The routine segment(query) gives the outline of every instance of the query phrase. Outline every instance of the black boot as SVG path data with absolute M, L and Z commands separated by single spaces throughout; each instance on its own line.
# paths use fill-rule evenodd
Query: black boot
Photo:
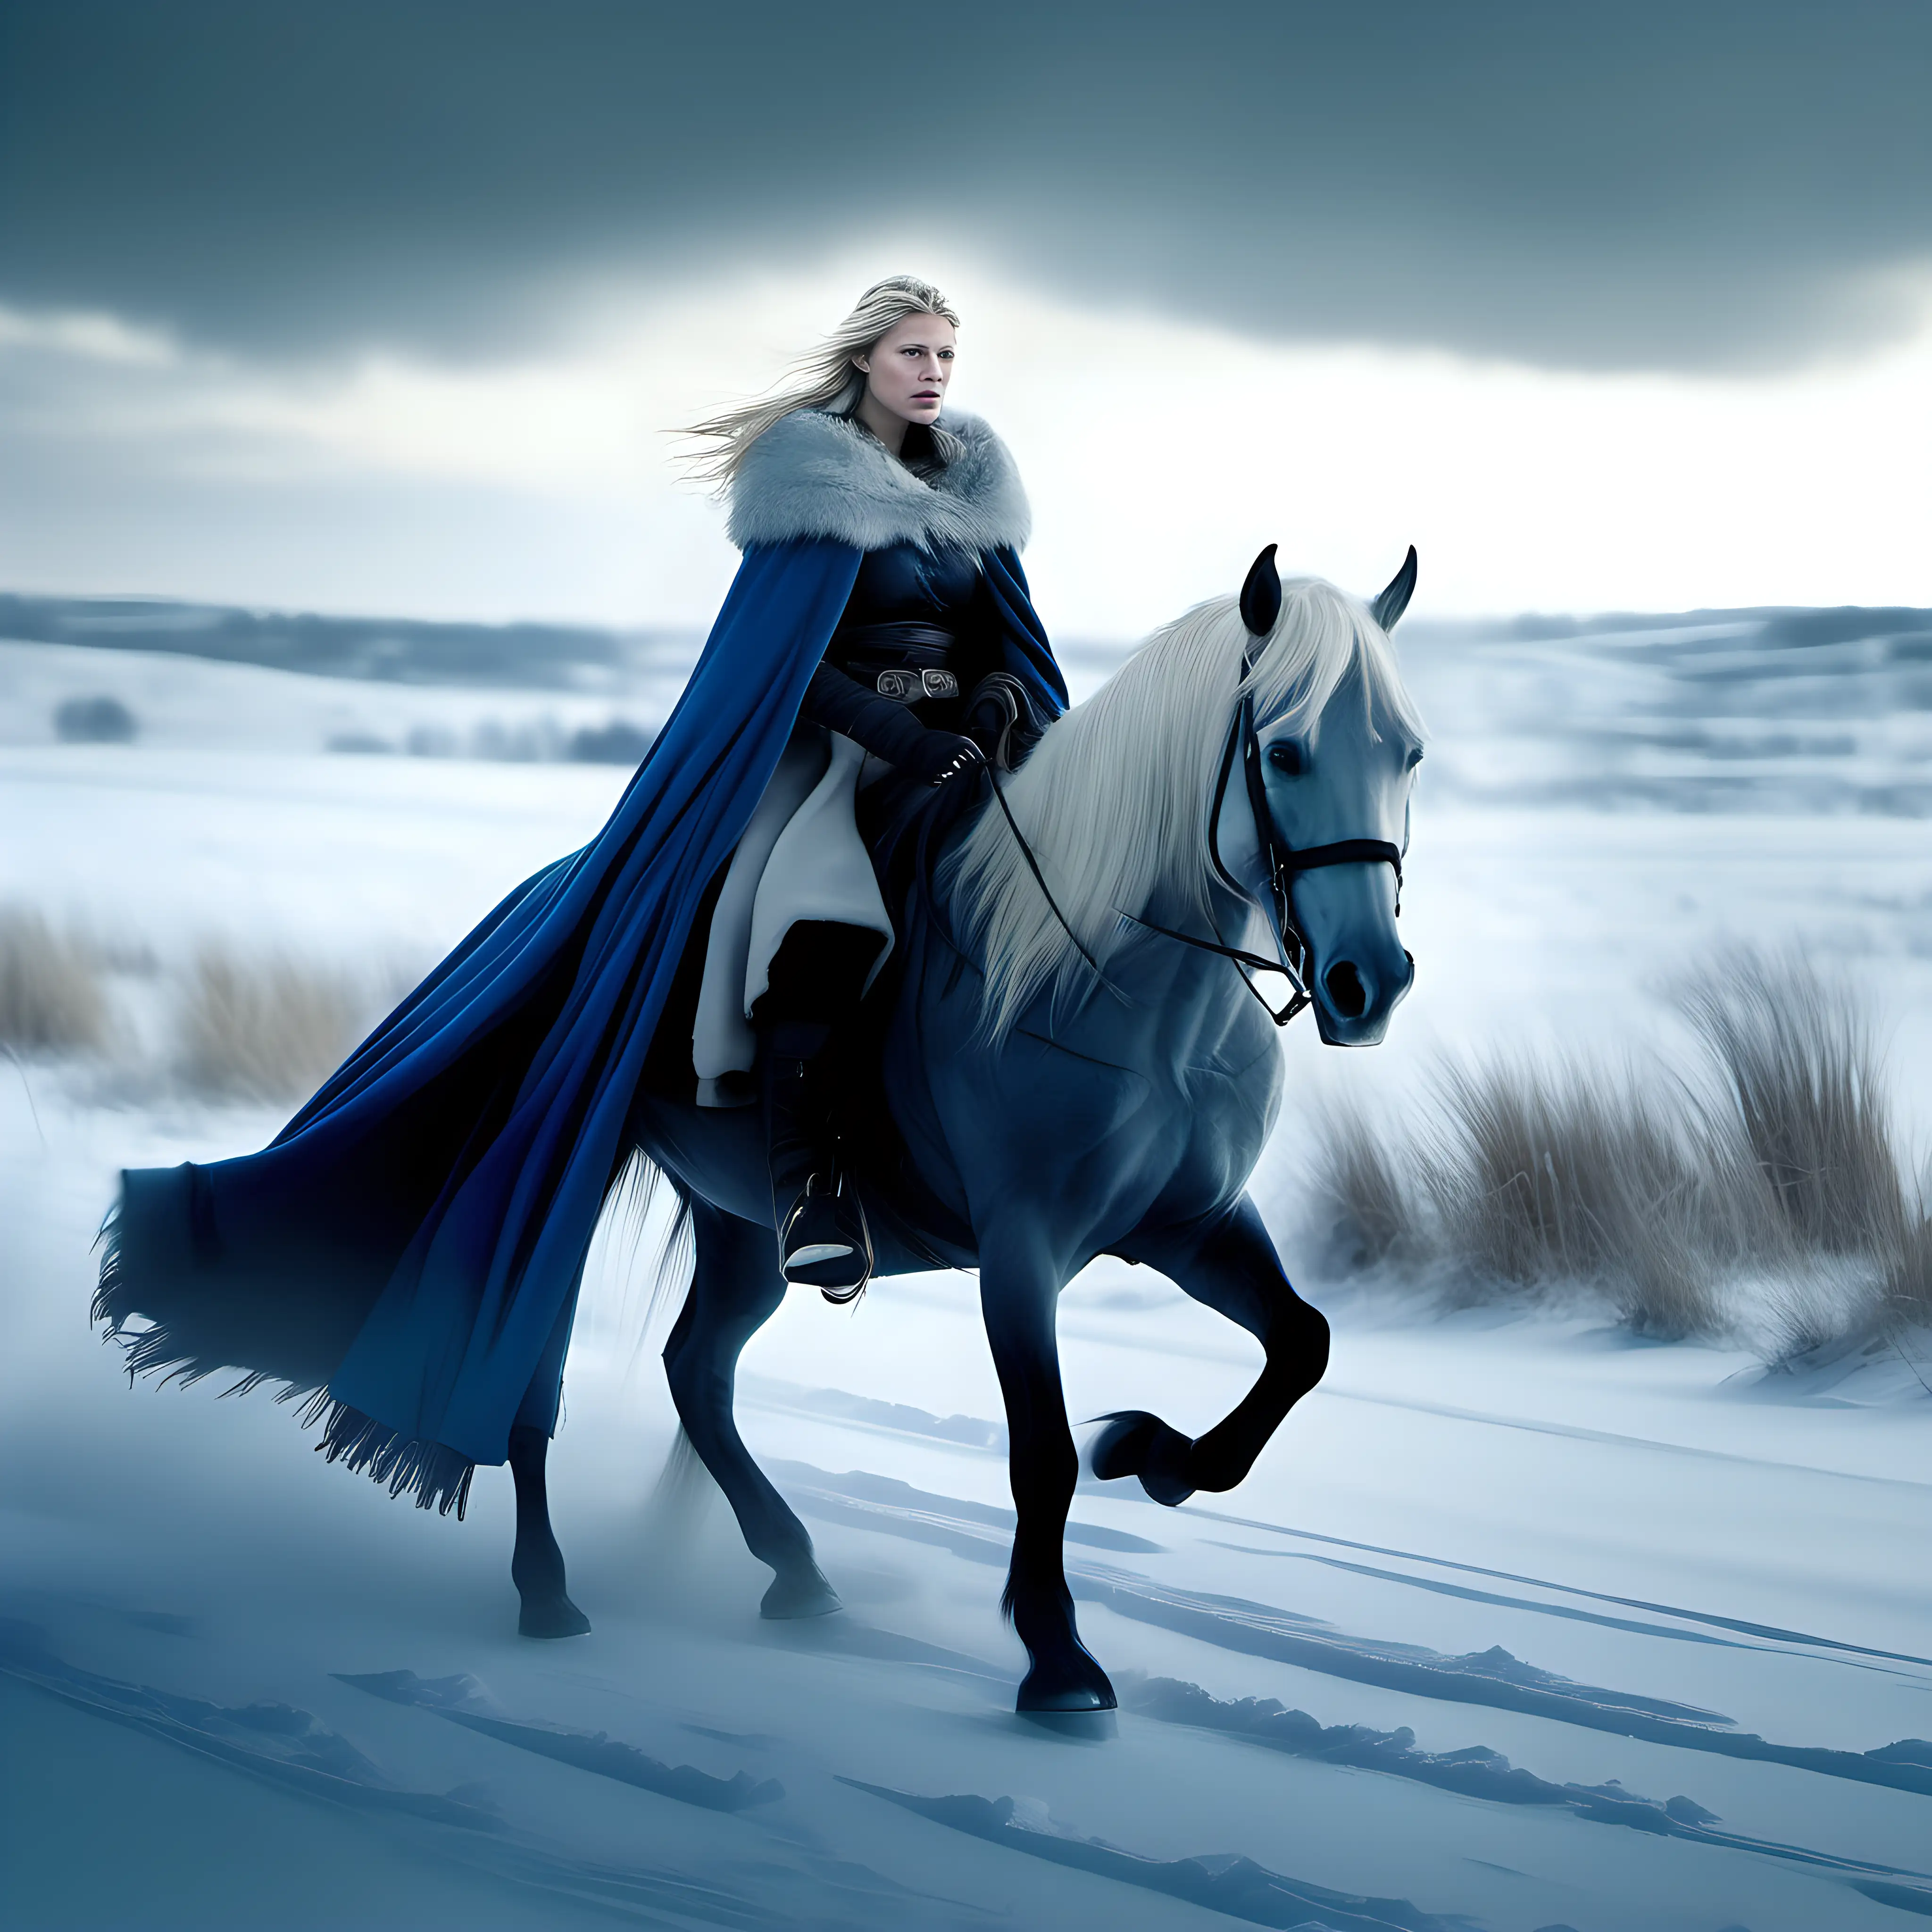
M 833 1136 L 814 1074 L 814 1062 L 829 1038 L 830 1028 L 810 1022 L 786 1021 L 770 1028 L 761 1042 L 760 1092 L 782 1271 L 788 1281 L 814 1286 L 833 1304 L 850 1301 L 863 1290 L 872 1270 L 873 1253 L 862 1208 L 850 1190 L 841 1185 Z

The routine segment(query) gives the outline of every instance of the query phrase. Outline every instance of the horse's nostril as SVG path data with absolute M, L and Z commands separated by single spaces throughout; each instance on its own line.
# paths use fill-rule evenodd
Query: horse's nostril
M 1324 976 L 1324 984 L 1332 1006 L 1340 1017 L 1351 1019 L 1361 1016 L 1369 1004 L 1367 991 L 1354 962 L 1343 959 L 1331 966 Z

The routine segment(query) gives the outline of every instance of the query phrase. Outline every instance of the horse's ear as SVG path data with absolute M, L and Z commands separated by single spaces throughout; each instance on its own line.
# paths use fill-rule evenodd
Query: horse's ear
M 1276 546 L 1270 543 L 1260 552 L 1248 573 L 1240 596 L 1240 610 L 1246 628 L 1253 637 L 1263 638 L 1270 634 L 1280 615 L 1282 598 L 1281 580 L 1274 562 Z
M 1370 612 L 1384 632 L 1391 632 L 1408 606 L 1416 586 L 1418 577 L 1418 554 L 1412 544 L 1402 568 L 1372 602 Z

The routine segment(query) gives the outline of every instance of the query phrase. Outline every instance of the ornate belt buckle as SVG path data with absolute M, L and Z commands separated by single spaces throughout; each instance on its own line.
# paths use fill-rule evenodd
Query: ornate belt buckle
M 923 694 L 920 675 L 904 670 L 886 670 L 877 674 L 874 686 L 880 695 L 901 702 L 916 702 Z
M 929 668 L 920 674 L 923 697 L 928 698 L 951 698 L 957 697 L 960 688 L 958 678 L 950 670 Z

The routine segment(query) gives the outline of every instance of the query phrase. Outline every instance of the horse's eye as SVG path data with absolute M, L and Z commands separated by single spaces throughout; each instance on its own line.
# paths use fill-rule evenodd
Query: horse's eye
M 1304 752 L 1300 745 L 1292 741 L 1280 741 L 1270 746 L 1267 755 L 1270 764 L 1277 770 L 1289 776 L 1300 776 L 1305 769 Z
M 1420 747 L 1411 749 L 1406 760 L 1405 769 L 1413 770 L 1422 760 L 1424 753 Z

